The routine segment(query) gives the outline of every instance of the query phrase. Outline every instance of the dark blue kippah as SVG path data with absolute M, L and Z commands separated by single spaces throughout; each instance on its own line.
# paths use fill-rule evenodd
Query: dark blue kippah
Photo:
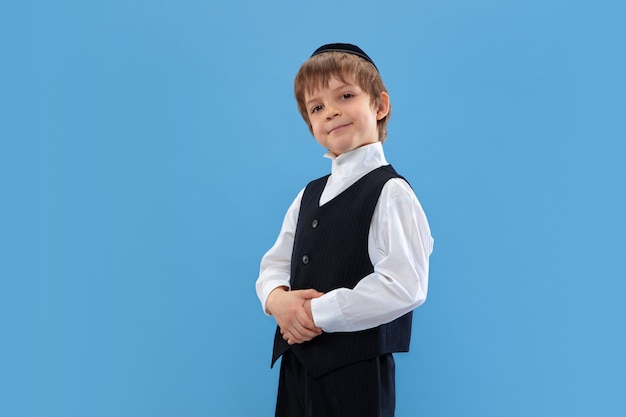
M 348 53 L 359 56 L 369 62 L 378 70 L 372 59 L 361 49 L 355 45 L 344 43 L 333 43 L 331 44 L 327 44 L 320 47 L 311 55 L 311 57 L 327 52 L 339 52 Z

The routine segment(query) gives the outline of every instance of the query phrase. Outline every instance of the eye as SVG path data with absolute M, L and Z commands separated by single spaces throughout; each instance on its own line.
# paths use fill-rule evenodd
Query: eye
M 323 108 L 323 106 L 321 105 L 317 105 L 315 106 L 311 109 L 311 113 L 315 113 L 322 110 Z
M 345 101 L 346 100 L 347 100 L 353 97 L 354 95 L 351 93 L 344 93 L 343 95 L 342 93 L 341 99 Z

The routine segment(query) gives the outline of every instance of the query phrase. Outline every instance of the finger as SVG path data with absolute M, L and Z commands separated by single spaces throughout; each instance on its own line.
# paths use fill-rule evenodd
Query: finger
M 303 335 L 300 330 L 299 326 L 296 325 L 289 329 L 289 336 L 290 340 L 302 340 L 300 339 L 304 336 Z
M 307 340 L 306 338 L 296 337 L 291 334 L 286 334 L 286 335 L 284 338 L 285 340 L 288 344 L 289 345 L 299 344 L 304 342 L 310 340 L 310 339 Z
M 283 338 L 289 345 L 293 344 L 296 339 L 291 332 L 285 331 Z
M 308 341 L 316 337 L 321 333 L 315 330 L 311 330 L 301 327 L 296 327 L 291 332 L 294 338 L 294 340 L 300 343 L 306 341 Z
M 322 330 L 322 329 L 316 326 L 314 322 L 314 321 L 309 318 L 308 314 L 304 313 L 305 314 L 300 314 L 295 317 L 302 328 L 314 333 L 319 334 Z
M 291 335 L 290 340 L 291 340 L 297 343 L 301 343 L 310 340 L 319 335 L 316 331 L 310 330 L 298 325 L 291 329 L 290 330 Z
M 290 337 L 286 340 L 289 345 L 298 344 L 299 344 L 310 341 L 311 340 L 320 335 L 318 334 L 313 334 L 308 336 L 294 337 Z
M 304 298 L 309 299 L 313 298 L 317 298 L 325 294 L 314 289 L 308 289 L 306 290 L 301 290 L 301 294 Z

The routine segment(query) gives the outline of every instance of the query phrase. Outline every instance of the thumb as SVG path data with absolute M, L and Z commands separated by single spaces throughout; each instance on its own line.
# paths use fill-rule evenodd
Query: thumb
M 308 289 L 303 292 L 303 296 L 304 296 L 307 298 L 317 298 L 325 294 L 314 289 Z

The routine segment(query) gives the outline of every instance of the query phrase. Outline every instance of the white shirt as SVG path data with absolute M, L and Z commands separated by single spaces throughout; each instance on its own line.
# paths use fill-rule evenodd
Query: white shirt
M 429 256 L 432 251 L 434 243 L 425 214 L 411 187 L 401 178 L 393 178 L 384 185 L 373 215 L 368 235 L 368 252 L 375 271 L 362 278 L 353 289 L 338 288 L 310 301 L 314 323 L 326 332 L 340 332 L 364 330 L 392 321 L 419 306 L 425 301 L 428 287 Z M 278 237 L 274 245 L 262 258 L 259 276 L 256 283 L 256 290 L 264 311 L 268 314 L 266 308 L 267 297 L 276 287 L 283 286 L 290 288 L 291 257 L 303 190 L 299 193 L 287 211 Z M 329 153 L 324 156 L 332 160 L 332 171 L 320 199 L 320 206 L 331 200 L 372 170 L 388 164 L 385 158 L 381 142 L 354 149 L 337 157 Z

